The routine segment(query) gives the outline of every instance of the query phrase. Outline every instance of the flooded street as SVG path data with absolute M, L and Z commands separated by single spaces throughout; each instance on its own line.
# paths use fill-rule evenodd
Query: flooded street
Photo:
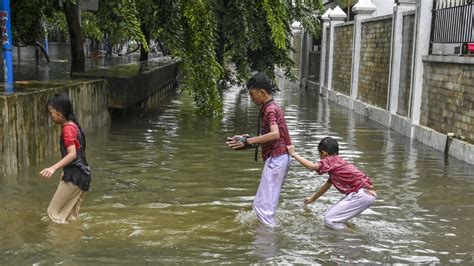
M 260 226 L 251 210 L 251 203 L 256 192 L 263 163 L 253 161 L 253 150 L 233 151 L 225 143 L 225 137 L 240 133 L 256 134 L 258 107 L 251 102 L 245 89 L 234 87 L 224 92 L 224 115 L 220 118 L 199 117 L 193 113 L 192 98 L 186 94 L 170 97 L 158 108 L 114 117 L 110 127 L 87 133 L 87 158 L 93 170 L 91 189 L 85 196 L 79 220 L 68 225 L 53 224 L 45 212 L 60 178 L 57 173 L 48 183 L 40 180 L 38 171 L 58 159 L 59 155 L 40 165 L 26 169 L 17 176 L 8 176 L 0 179 L 0 265 L 56 264 L 73 265 L 110 263 L 114 264 L 149 263 L 305 263 L 312 264 L 343 263 L 407 263 L 474 264 L 474 238 L 472 232 L 474 221 L 474 166 L 451 157 L 446 159 L 443 153 L 399 134 L 297 86 L 281 81 L 281 90 L 275 97 L 277 103 L 284 108 L 291 137 L 300 154 L 315 161 L 319 159 L 317 144 L 325 135 L 338 139 L 341 155 L 370 176 L 379 195 L 375 205 L 350 222 L 351 232 L 341 232 L 326 228 L 322 219 L 326 210 L 343 196 L 333 187 L 312 205 L 303 207 L 303 199 L 316 191 L 328 178 L 302 168 L 294 159 L 282 191 L 276 217 L 279 225 L 274 231 Z

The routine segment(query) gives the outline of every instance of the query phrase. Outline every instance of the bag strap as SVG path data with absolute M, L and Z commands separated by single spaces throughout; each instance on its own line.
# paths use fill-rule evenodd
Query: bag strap
M 262 114 L 263 109 L 272 102 L 275 100 L 271 99 L 270 100 L 263 104 L 259 111 L 258 118 L 257 128 L 257 132 L 256 136 L 260 136 L 261 132 Z M 254 159 L 256 161 L 258 161 L 258 154 L 259 146 L 261 145 L 256 145 Z

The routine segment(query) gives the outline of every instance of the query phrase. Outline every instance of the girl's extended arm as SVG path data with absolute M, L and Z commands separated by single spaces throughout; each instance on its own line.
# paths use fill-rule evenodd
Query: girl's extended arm
M 305 198 L 304 203 L 305 205 L 309 204 L 313 202 L 326 192 L 330 187 L 331 189 L 332 184 L 328 180 L 313 196 Z
M 48 179 L 53 175 L 56 170 L 65 166 L 69 164 L 74 161 L 77 157 L 76 149 L 75 145 L 72 145 L 67 148 L 67 155 L 55 164 L 54 165 L 44 169 L 39 173 L 42 177 L 42 178 L 47 180 Z
M 304 158 L 297 154 L 294 146 L 292 144 L 291 146 L 287 146 L 288 151 L 290 155 L 294 158 L 302 165 L 308 169 L 312 171 L 320 170 L 319 169 L 320 167 L 319 163 L 315 163 L 308 160 Z

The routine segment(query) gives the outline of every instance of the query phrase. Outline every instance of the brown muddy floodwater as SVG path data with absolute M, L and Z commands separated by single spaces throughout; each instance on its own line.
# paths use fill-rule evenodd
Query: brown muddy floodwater
M 83 203 L 79 220 L 68 225 L 55 225 L 46 217 L 46 209 L 57 185 L 58 176 L 45 183 L 38 176 L 38 171 L 58 157 L 26 170 L 17 175 L 0 178 L 0 265 L 57 264 L 71 265 L 98 264 L 192 263 L 280 263 L 325 264 L 345 263 L 474 264 L 473 226 L 474 222 L 474 166 L 453 158 L 444 159 L 444 153 L 416 142 L 297 86 L 281 81 L 282 90 L 275 96 L 277 102 L 284 108 L 291 136 L 301 155 L 318 160 L 317 144 L 325 135 L 338 138 L 342 155 L 372 177 L 379 196 L 374 206 L 350 222 L 353 232 L 334 231 L 325 227 L 322 218 L 325 210 L 342 197 L 333 187 L 314 204 L 304 208 L 303 199 L 321 186 L 327 179 L 304 169 L 294 161 L 282 190 L 277 217 L 279 227 L 273 230 L 260 227 L 251 211 L 251 202 L 258 186 L 262 162 L 253 162 L 253 150 L 234 152 L 225 145 L 225 137 L 237 133 L 255 133 L 258 107 L 251 103 L 245 89 L 236 86 L 224 92 L 224 117 L 209 119 L 193 114 L 191 97 L 184 94 L 171 97 L 159 107 L 114 118 L 110 128 L 87 132 L 88 145 L 87 156 L 93 170 L 93 181 Z

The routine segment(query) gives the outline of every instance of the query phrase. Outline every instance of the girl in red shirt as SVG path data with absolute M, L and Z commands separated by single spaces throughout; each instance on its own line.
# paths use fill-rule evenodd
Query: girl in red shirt
M 340 192 L 346 195 L 346 196 L 330 208 L 326 213 L 324 219 L 326 225 L 335 229 L 346 229 L 345 222 L 361 213 L 372 205 L 376 199 L 376 195 L 369 177 L 354 166 L 338 156 L 339 147 L 337 141 L 329 137 L 325 137 L 318 145 L 318 149 L 321 159 L 318 163 L 314 163 L 304 158 L 297 154 L 293 145 L 287 147 L 290 154 L 294 158 L 309 170 L 316 171 L 321 175 L 325 173 L 329 173 L 329 178 L 325 184 L 313 196 L 305 198 L 304 203 L 306 205 L 312 203 L 322 195 L 333 185 Z
M 55 223 L 66 223 L 77 218 L 80 206 L 84 197 L 84 193 L 88 190 L 91 178 L 91 172 L 86 160 L 85 151 L 86 142 L 85 137 L 74 115 L 72 105 L 68 96 L 64 94 L 56 94 L 50 97 L 47 103 L 47 110 L 52 120 L 57 124 L 61 125 L 60 151 L 63 158 L 53 165 L 40 171 L 40 176 L 47 181 L 55 172 L 58 168 L 64 168 L 60 176 L 60 181 L 56 191 L 47 210 L 49 216 Z

